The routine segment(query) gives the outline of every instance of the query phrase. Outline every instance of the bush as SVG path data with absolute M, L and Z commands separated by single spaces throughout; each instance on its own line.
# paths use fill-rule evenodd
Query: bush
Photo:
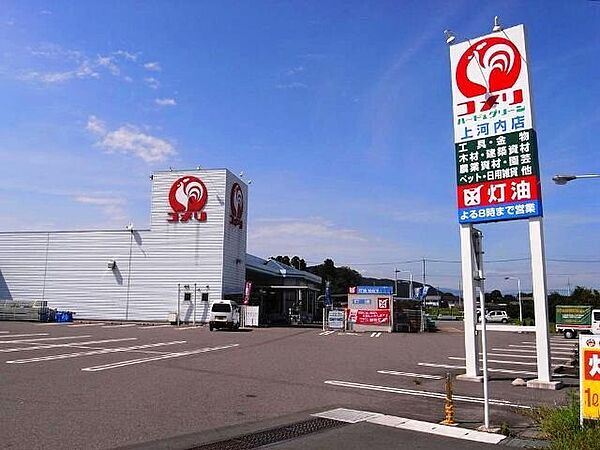
M 532 415 L 544 434 L 549 438 L 551 450 L 600 450 L 600 425 L 596 422 L 586 421 L 583 427 L 580 426 L 579 419 L 579 400 L 576 393 L 571 392 L 569 403 L 566 407 L 540 407 L 533 410 Z

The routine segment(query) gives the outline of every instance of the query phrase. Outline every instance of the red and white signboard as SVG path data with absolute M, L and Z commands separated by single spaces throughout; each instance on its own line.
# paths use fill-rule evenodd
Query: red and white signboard
M 525 32 L 522 24 L 508 29 L 449 46 L 450 51 L 453 105 L 453 118 L 457 176 L 458 219 L 460 223 L 477 223 L 521 219 L 543 216 L 536 137 L 534 128 L 527 60 Z
M 361 325 L 390 325 L 390 310 L 356 310 L 356 316 L 355 323 Z
M 504 30 L 450 46 L 453 105 L 453 118 L 456 143 L 484 137 L 491 137 L 499 134 L 533 128 L 532 110 L 526 54 L 525 33 L 523 24 Z

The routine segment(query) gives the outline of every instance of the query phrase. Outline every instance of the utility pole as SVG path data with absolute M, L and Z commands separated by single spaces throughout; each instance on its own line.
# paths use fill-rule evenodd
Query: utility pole
M 425 287 L 426 281 L 426 260 L 424 257 L 422 260 L 423 266 L 422 271 L 423 287 Z

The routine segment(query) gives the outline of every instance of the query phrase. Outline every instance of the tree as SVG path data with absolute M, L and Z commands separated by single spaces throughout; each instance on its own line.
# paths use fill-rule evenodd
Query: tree
M 334 261 L 330 259 L 325 259 L 323 263 L 317 266 L 307 267 L 308 271 L 321 277 L 323 281 L 322 288 L 324 292 L 325 282 L 330 281 L 330 287 L 332 294 L 348 294 L 348 287 L 360 285 L 362 281 L 362 277 L 360 273 L 346 266 L 336 267 Z
M 293 256 L 291 259 L 288 255 L 284 256 L 278 255 L 280 256 L 274 257 L 269 258 L 281 263 L 295 268 L 299 270 L 306 270 L 306 264 L 305 260 L 297 256 Z

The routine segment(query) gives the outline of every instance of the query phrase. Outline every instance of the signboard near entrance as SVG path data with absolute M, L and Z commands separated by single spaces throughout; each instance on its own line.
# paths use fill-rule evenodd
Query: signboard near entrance
M 600 337 L 588 335 L 579 335 L 580 375 L 580 420 L 589 419 L 600 420 Z
M 328 328 L 333 329 L 344 329 L 345 310 L 330 310 L 328 316 Z
M 356 310 L 356 319 L 355 323 L 361 325 L 383 325 L 385 326 L 390 325 L 390 310 Z

